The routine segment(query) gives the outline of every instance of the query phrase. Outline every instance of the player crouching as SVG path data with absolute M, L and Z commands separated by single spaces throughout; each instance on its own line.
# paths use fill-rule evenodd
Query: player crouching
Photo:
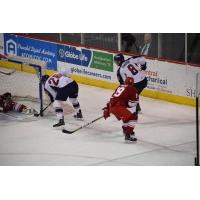
M 11 93 L 7 92 L 2 95 L 0 95 L 0 111 L 6 113 L 6 112 L 15 111 L 20 113 L 29 114 L 34 114 L 38 112 L 36 110 L 32 108 L 28 108 L 28 107 L 22 104 L 16 103 L 18 102 L 13 101 Z
M 53 127 L 58 127 L 64 125 L 65 125 L 64 118 L 62 103 L 68 99 L 69 97 L 69 100 L 73 107 L 75 111 L 75 113 L 74 118 L 78 119 L 82 119 L 83 117 L 82 113 L 78 99 L 77 100 L 78 96 L 79 87 L 76 81 L 71 78 L 70 75 L 70 71 L 67 69 L 61 69 L 61 72 L 55 74 L 50 77 L 47 75 L 43 76 L 43 80 L 42 80 L 45 85 L 44 88 L 51 101 L 55 110 L 59 122 L 53 125 Z
M 129 141 L 133 142 L 138 140 L 135 136 L 134 128 L 137 121 L 138 117 L 136 113 L 136 107 L 139 101 L 139 98 L 136 90 L 133 84 L 134 81 L 132 77 L 127 77 L 125 84 L 119 86 L 112 95 L 109 102 L 105 108 L 103 108 L 104 112 L 104 118 L 107 119 L 110 115 L 110 113 L 114 114 L 115 116 L 118 120 L 122 120 L 123 124 L 122 129 L 123 129 L 123 133 L 125 137 L 125 141 Z

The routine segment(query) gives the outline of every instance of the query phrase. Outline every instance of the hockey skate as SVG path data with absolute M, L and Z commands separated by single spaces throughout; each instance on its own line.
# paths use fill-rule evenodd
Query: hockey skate
M 60 119 L 58 123 L 54 124 L 53 127 L 59 127 L 65 125 L 64 119 Z
M 137 140 L 137 138 L 133 135 L 135 135 L 134 131 L 132 134 L 126 134 L 128 133 L 124 134 L 125 136 L 125 141 L 130 142 L 136 142 Z
M 83 119 L 83 116 L 81 110 L 79 110 L 74 116 L 75 119 Z

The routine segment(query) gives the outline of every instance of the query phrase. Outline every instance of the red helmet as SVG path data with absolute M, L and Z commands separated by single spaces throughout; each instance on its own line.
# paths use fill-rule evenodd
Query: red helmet
M 125 85 L 133 85 L 134 81 L 133 77 L 127 77 L 125 81 Z

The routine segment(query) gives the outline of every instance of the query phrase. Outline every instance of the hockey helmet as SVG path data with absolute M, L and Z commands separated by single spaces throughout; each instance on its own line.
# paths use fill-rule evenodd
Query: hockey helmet
M 60 72 L 60 74 L 64 75 L 62 76 L 70 77 L 71 71 L 71 70 L 66 68 L 62 68 Z
M 118 54 L 114 56 L 114 62 L 118 65 L 119 65 L 124 61 L 124 57 L 123 54 Z
M 44 85 L 45 83 L 49 77 L 49 75 L 43 75 L 41 79 L 41 81 Z
M 127 77 L 125 81 L 125 85 L 133 85 L 134 81 L 133 77 Z
M 11 99 L 11 93 L 7 92 L 2 95 L 5 99 Z

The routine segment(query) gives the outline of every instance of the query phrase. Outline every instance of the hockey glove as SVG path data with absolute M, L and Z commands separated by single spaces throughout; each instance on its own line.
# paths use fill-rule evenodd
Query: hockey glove
M 109 103 L 107 103 L 107 106 L 103 108 L 103 115 L 105 120 L 109 117 L 110 117 Z
M 141 65 L 141 68 L 144 72 L 147 68 L 146 62 L 145 61 L 145 64 Z

